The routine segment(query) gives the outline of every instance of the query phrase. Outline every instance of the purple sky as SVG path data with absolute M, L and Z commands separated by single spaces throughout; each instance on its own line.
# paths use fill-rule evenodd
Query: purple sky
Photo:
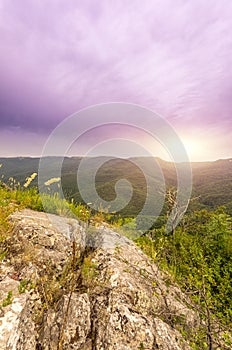
M 232 0 L 226 0 L 122 0 L 115 1 L 105 0 L 49 0 L 43 1 L 19 0 L 0 0 L 0 121 L 1 125 L 0 138 L 0 156 L 27 155 L 40 155 L 43 144 L 54 127 L 66 117 L 84 107 L 105 102 L 116 101 L 136 103 L 152 109 L 168 120 L 182 138 L 193 160 L 204 160 L 231 157 L 232 135 Z

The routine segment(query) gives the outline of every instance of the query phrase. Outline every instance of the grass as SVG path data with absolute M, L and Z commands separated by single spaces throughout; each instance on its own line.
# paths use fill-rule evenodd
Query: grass
M 8 233 L 11 229 L 11 225 L 9 221 L 9 217 L 13 212 L 17 210 L 21 210 L 25 208 L 29 208 L 33 210 L 40 211 L 44 211 L 64 216 L 68 215 L 71 212 L 81 220 L 86 222 L 90 216 L 90 212 L 86 206 L 79 204 L 69 203 L 64 199 L 60 199 L 58 192 L 52 195 L 46 194 L 40 195 L 36 188 L 21 188 L 13 189 L 0 183 L 0 243 L 5 239 Z

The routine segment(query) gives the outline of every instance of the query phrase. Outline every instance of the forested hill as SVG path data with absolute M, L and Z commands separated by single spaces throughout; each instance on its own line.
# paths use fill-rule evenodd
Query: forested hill
M 103 159 L 103 165 L 99 168 L 96 178 L 96 187 L 99 194 L 104 200 L 112 200 L 115 196 L 114 185 L 120 179 L 125 178 L 133 185 L 134 194 L 131 201 L 124 212 L 125 215 L 132 215 L 138 211 L 143 204 L 146 197 L 146 180 L 144 174 L 149 178 L 153 179 L 154 186 L 158 189 L 163 175 L 166 182 L 166 186 L 175 186 L 176 182 L 176 174 L 174 164 L 155 158 L 162 171 L 154 170 L 154 159 L 146 157 L 123 159 L 113 159 L 108 161 L 107 158 Z M 198 162 L 192 163 L 193 185 L 193 192 L 192 194 L 195 199 L 191 205 L 194 209 L 213 209 L 224 204 L 228 213 L 232 214 L 232 159 L 223 159 L 211 162 Z M 0 174 L 1 180 L 7 183 L 11 177 L 23 184 L 26 178 L 34 172 L 38 172 L 39 158 L 19 157 L 14 158 L 0 158 Z M 65 157 L 62 169 L 62 185 L 65 193 L 70 197 L 74 197 L 77 201 L 81 201 L 76 182 L 76 177 L 77 169 L 82 158 L 78 157 Z M 89 158 L 86 171 L 93 168 L 98 164 L 99 158 Z M 58 161 L 58 157 L 49 157 L 49 166 L 52 168 L 54 164 Z M 137 162 L 138 166 L 133 163 Z M 32 184 L 36 185 L 36 181 Z

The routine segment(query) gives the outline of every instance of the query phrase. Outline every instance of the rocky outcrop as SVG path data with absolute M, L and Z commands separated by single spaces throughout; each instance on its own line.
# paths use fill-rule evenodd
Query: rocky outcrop
M 0 349 L 16 350 L 51 349 L 113 350 L 156 349 L 170 350 L 191 349 L 188 339 L 200 325 L 200 320 L 191 303 L 178 287 L 173 284 L 170 277 L 164 273 L 139 250 L 133 242 L 106 227 L 98 228 L 85 228 L 73 219 L 67 219 L 27 210 L 12 214 L 11 219 L 14 226 L 13 234 L 7 240 L 8 251 L 7 258 L 2 263 L 0 273 L 0 303 L 4 305 L 0 310 Z

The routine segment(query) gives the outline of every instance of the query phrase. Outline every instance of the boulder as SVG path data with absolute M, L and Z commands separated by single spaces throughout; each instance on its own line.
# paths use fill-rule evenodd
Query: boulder
M 0 309 L 0 349 L 15 350 L 63 349 L 127 350 L 138 349 L 191 350 L 188 339 L 181 334 L 189 334 L 200 325 L 199 316 L 188 298 L 172 281 L 170 276 L 159 269 L 133 242 L 107 227 L 94 228 L 86 226 L 76 220 L 30 210 L 25 210 L 15 213 L 10 217 L 15 229 L 6 242 L 10 250 L 1 266 L 0 295 L 0 305 L 7 297 L 8 293 L 12 291 L 12 302 Z

